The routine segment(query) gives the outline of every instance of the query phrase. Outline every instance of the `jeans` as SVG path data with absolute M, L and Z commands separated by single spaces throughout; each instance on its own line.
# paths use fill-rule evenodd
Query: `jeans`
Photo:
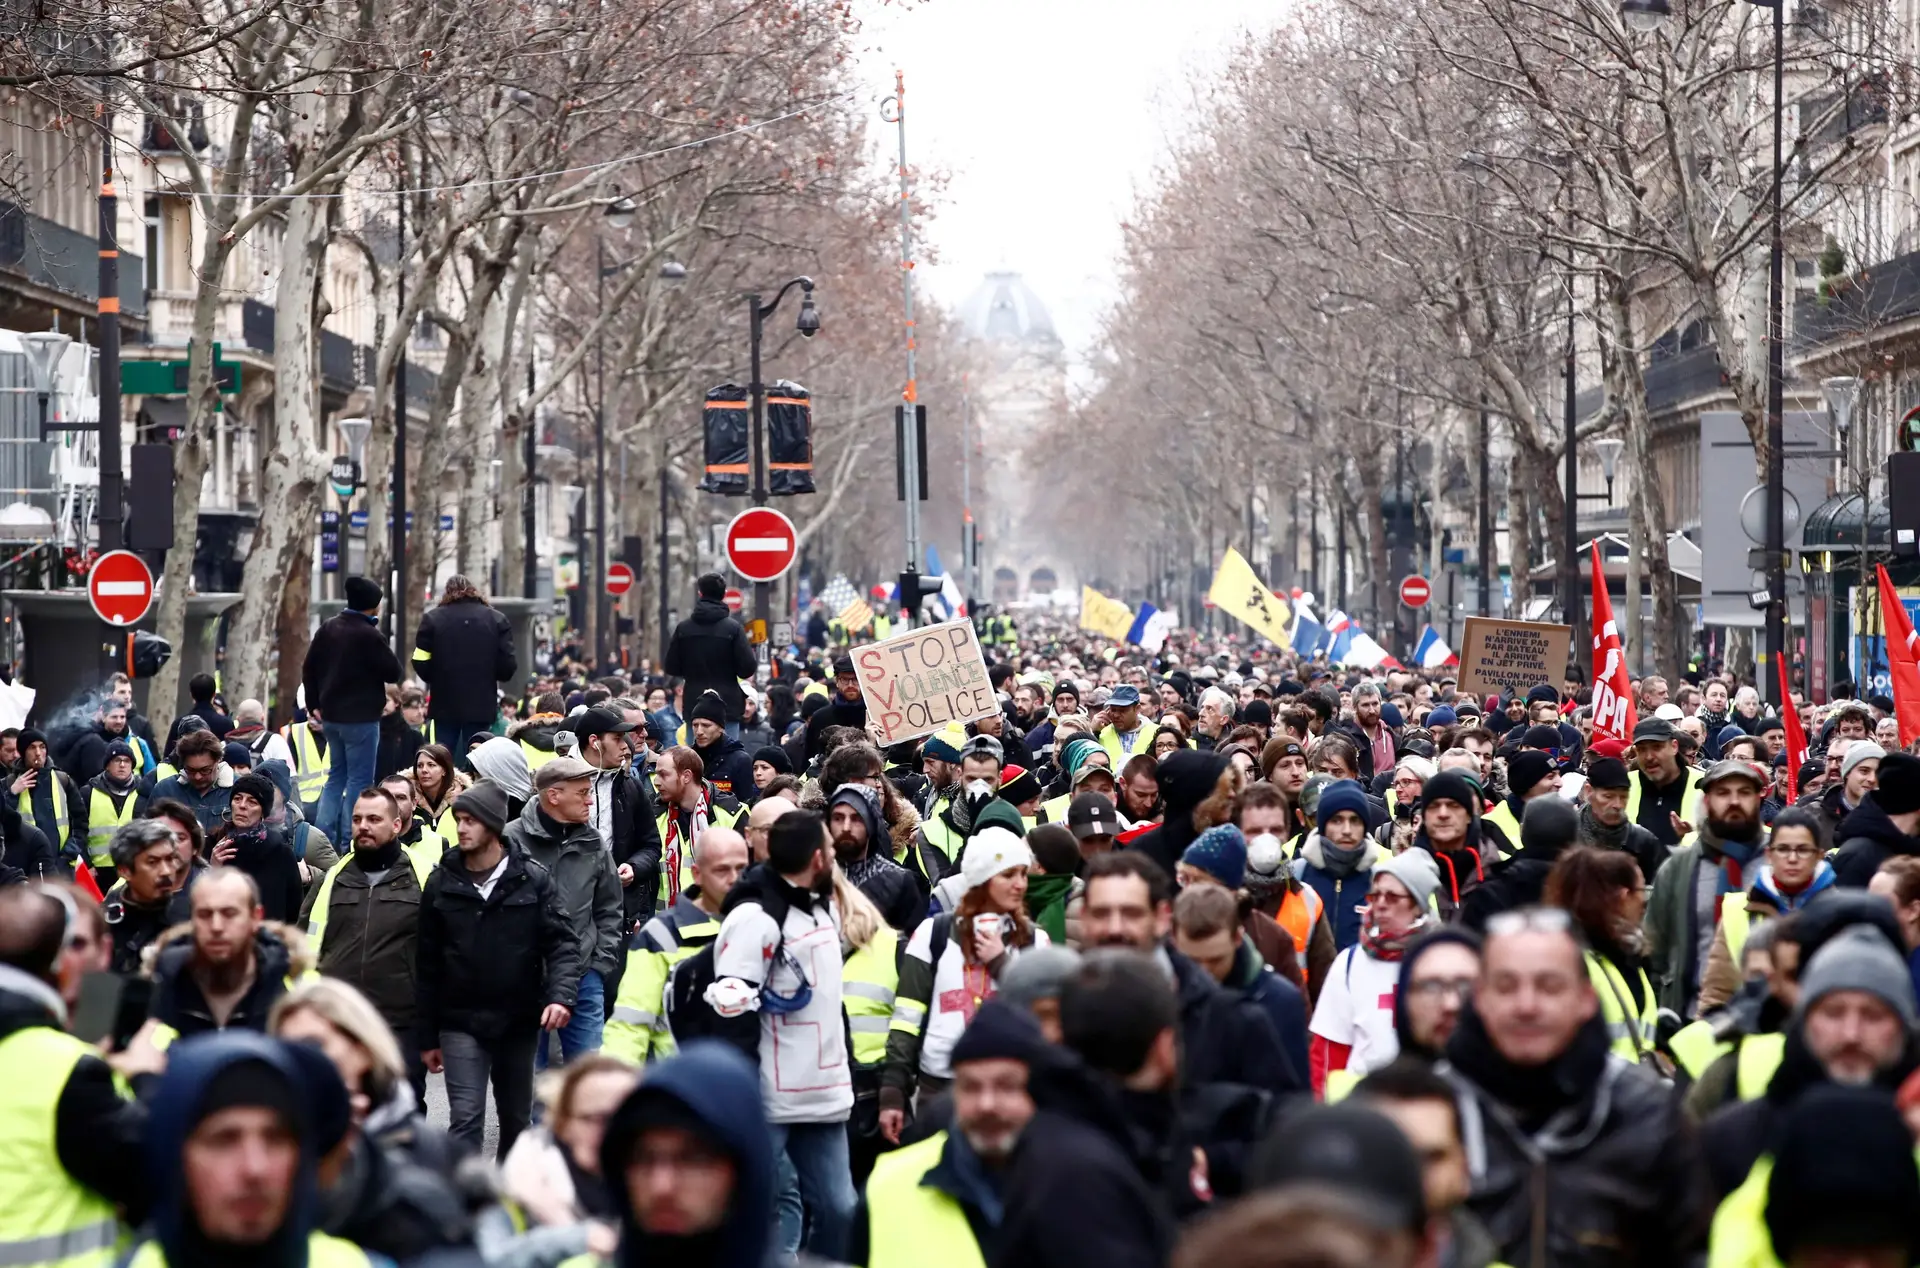
M 343 852 L 351 847 L 351 817 L 353 801 L 361 791 L 374 783 L 379 737 L 379 722 L 339 723 L 325 720 L 323 727 L 329 765 L 327 780 L 320 796 L 315 827 Z
M 473 737 L 491 734 L 490 729 L 486 723 L 456 723 L 435 721 L 433 725 L 433 735 L 434 741 L 448 748 L 461 770 L 471 772 L 471 768 L 466 759 Z
M 775 1174 L 777 1226 L 783 1261 L 791 1261 L 798 1255 L 805 1233 L 805 1207 L 801 1197 L 797 1174 L 784 1149 L 775 1155 L 776 1169 Z
M 846 1123 L 770 1124 L 776 1150 L 782 1148 L 796 1173 L 809 1218 L 809 1231 L 804 1247 L 812 1256 L 836 1262 L 845 1260 L 859 1197 L 852 1184 Z
M 455 1031 L 442 1031 L 440 1038 L 452 1136 L 477 1152 L 483 1143 L 487 1088 L 490 1080 L 500 1128 L 496 1160 L 502 1160 L 530 1120 L 535 1048 L 540 1030 L 527 1030 L 488 1040 Z
M 728 739 L 736 741 L 740 739 L 742 728 L 742 721 L 729 721 L 724 724 L 724 733 Z
M 551 1066 L 550 1045 L 557 1032 L 558 1045 L 565 1060 L 570 1062 L 577 1057 L 601 1049 L 605 1020 L 604 983 L 600 971 L 589 969 L 583 973 L 579 985 L 577 998 L 567 1025 L 558 1032 L 540 1031 L 535 1068 L 543 1070 Z

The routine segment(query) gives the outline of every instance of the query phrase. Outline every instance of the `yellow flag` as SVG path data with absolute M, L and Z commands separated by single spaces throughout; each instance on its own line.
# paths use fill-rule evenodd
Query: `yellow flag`
M 1083 585 L 1082 607 L 1079 627 L 1117 641 L 1124 641 L 1133 624 L 1134 614 L 1126 604 Z
M 1229 546 L 1219 565 L 1209 592 L 1209 599 L 1215 606 L 1245 622 L 1281 648 L 1290 646 L 1289 628 L 1291 613 L 1287 602 L 1271 591 L 1236 550 Z

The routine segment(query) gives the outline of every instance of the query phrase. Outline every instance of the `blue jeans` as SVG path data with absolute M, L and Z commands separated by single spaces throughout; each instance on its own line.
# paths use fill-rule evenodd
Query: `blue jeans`
M 739 721 L 729 721 L 724 724 L 724 733 L 729 740 L 739 741 L 743 724 Z
M 583 973 L 579 984 L 577 998 L 567 1025 L 558 1032 L 541 1030 L 535 1068 L 544 1071 L 550 1064 L 550 1043 L 557 1032 L 559 1046 L 565 1060 L 569 1062 L 584 1054 L 601 1049 L 605 1019 L 604 983 L 599 971 L 590 969 Z
M 316 828 L 343 853 L 351 849 L 351 827 L 352 805 L 359 792 L 374 784 L 379 736 L 379 722 L 339 723 L 324 720 L 323 729 L 329 766 L 327 779 L 319 799 Z
M 491 734 L 489 728 L 485 723 L 452 723 L 436 721 L 433 725 L 433 735 L 434 741 L 448 748 L 461 770 L 470 772 L 471 768 L 466 760 L 472 739 L 476 736 Z
M 804 1247 L 813 1256 L 836 1262 L 845 1260 L 859 1197 L 852 1184 L 846 1123 L 770 1124 L 775 1150 L 783 1149 L 797 1176 L 809 1219 L 809 1232 Z
M 799 1254 L 805 1231 L 805 1208 L 801 1197 L 797 1175 L 784 1150 L 775 1155 L 776 1169 L 775 1173 L 777 1226 L 783 1259 L 790 1262 Z

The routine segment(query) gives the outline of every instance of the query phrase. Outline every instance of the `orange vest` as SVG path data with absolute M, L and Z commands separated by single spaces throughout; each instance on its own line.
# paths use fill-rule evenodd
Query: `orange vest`
M 1320 918 L 1325 904 L 1316 892 L 1308 885 L 1298 885 L 1288 893 L 1274 919 L 1293 936 L 1298 964 L 1303 979 L 1307 972 L 1308 956 L 1307 949 L 1313 928 Z

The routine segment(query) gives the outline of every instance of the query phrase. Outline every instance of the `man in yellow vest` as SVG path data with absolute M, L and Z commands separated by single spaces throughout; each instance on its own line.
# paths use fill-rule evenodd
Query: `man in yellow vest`
M 0 1193 L 0 1262 L 54 1268 L 103 1268 L 115 1262 L 120 1227 L 115 1208 L 126 1208 L 138 1219 L 147 1207 L 144 1177 L 138 1165 L 147 1123 L 145 1108 L 123 1093 L 113 1070 L 94 1046 L 64 1032 L 68 1014 L 63 995 L 78 984 L 80 965 L 63 952 L 79 933 L 82 918 L 69 891 L 16 884 L 0 891 L 0 1061 L 6 1079 L 0 1093 Z M 138 1069 L 142 1074 L 160 1069 L 158 1055 L 142 1035 L 128 1051 L 149 1059 Z
M 853 1261 L 871 1268 L 917 1268 L 930 1263 L 944 1268 L 981 1268 L 998 1260 L 998 1224 L 1003 1209 L 999 1182 L 1036 1111 L 1028 1089 L 1029 1066 L 1046 1048 L 1038 1024 L 1030 1014 L 999 1000 L 988 1000 L 958 1038 L 952 1052 L 953 1127 L 879 1158 L 866 1188 L 864 1219 L 856 1219 Z
M 1103 713 L 1107 721 L 1095 737 L 1109 755 L 1111 768 L 1118 772 L 1134 754 L 1152 752 L 1156 726 L 1141 716 L 1141 699 L 1138 687 L 1123 683 L 1112 690 Z
M 141 793 L 135 778 L 135 761 L 131 747 L 122 740 L 108 744 L 104 770 L 86 784 L 86 809 L 84 818 L 88 861 L 95 871 L 97 881 L 105 887 L 117 875 L 110 849 L 111 838 L 119 828 L 145 814 L 148 799 Z
M 145 1167 L 155 1191 L 151 1236 L 122 1261 L 134 1268 L 190 1268 L 194 1265 L 304 1263 L 309 1268 L 365 1268 L 372 1262 L 365 1250 L 315 1230 L 314 1156 L 320 1144 L 314 1132 L 324 1094 L 315 1082 L 333 1079 L 333 1096 L 341 1095 L 336 1076 L 319 1052 L 302 1053 L 277 1040 L 236 1031 L 181 1048 L 171 1063 L 154 1097 Z
M 1681 764 L 1679 757 L 1679 734 L 1670 721 L 1655 717 L 1643 717 L 1637 724 L 1632 735 L 1635 764 L 1628 793 L 1626 819 L 1646 829 L 1667 846 L 1679 846 L 1684 831 L 1675 821 L 1696 829 L 1702 826 L 1702 772 Z
M 294 777 L 296 793 L 302 806 L 303 815 L 311 822 L 315 819 L 320 798 L 331 770 L 331 760 L 322 726 L 317 718 L 310 716 L 305 722 L 291 723 L 281 729 L 280 734 L 293 756 L 291 767 Z
M 66 772 L 58 770 L 50 760 L 45 733 L 32 728 L 22 729 L 19 738 L 22 770 L 9 786 L 9 794 L 17 800 L 17 808 L 22 818 L 39 829 L 60 856 L 70 863 L 79 857 L 86 838 L 83 820 L 76 826 L 76 815 L 84 815 L 85 811 L 73 780 Z
M 691 865 L 692 884 L 682 890 L 671 907 L 655 916 L 630 940 L 614 1006 L 603 1033 L 603 1051 L 639 1065 L 669 1057 L 676 1051 L 663 1006 L 668 979 L 674 966 L 714 940 L 719 931 L 722 905 L 750 861 L 745 837 L 728 826 L 709 826 L 696 840 Z

